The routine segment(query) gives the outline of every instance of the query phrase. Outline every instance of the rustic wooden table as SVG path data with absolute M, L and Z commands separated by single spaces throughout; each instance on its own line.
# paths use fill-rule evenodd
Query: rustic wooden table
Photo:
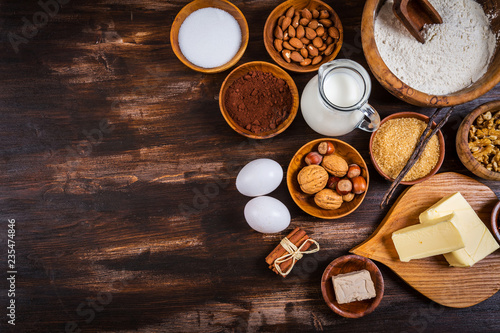
M 1 154 L 0 192 L 1 204 L 1 269 L 7 273 L 8 219 L 15 219 L 15 297 L 7 293 L 12 287 L 4 277 L 1 287 L 1 332 L 208 332 L 397 331 L 412 332 L 435 331 L 499 331 L 500 293 L 472 308 L 458 309 L 441 307 L 419 294 L 383 265 L 378 264 L 385 279 L 385 296 L 375 312 L 359 320 L 345 319 L 331 312 L 322 299 L 319 282 L 323 271 L 330 262 L 370 236 L 389 209 L 379 210 L 380 199 L 390 184 L 376 173 L 369 160 L 368 143 L 370 134 L 357 130 L 340 138 L 354 146 L 370 165 L 371 182 L 368 196 L 356 212 L 339 220 L 319 220 L 300 211 L 289 195 L 284 181 L 273 194 L 290 208 L 293 227 L 302 226 L 320 242 L 323 250 L 300 261 L 286 280 L 273 274 L 263 260 L 285 234 L 265 235 L 252 231 L 244 221 L 243 209 L 248 199 L 237 192 L 234 184 L 237 171 L 250 160 L 263 157 L 274 159 L 286 168 L 295 151 L 306 142 L 322 137 L 309 129 L 300 113 L 290 127 L 276 138 L 262 141 L 249 140 L 232 131 L 219 112 L 218 91 L 227 72 L 207 76 L 188 69 L 175 57 L 169 43 L 170 25 L 178 11 L 189 1 L 60 1 L 10 1 L 1 4 L 0 23 L 3 49 L 0 56 Z M 250 42 L 239 64 L 254 60 L 270 61 L 261 38 L 266 17 L 280 1 L 233 1 L 245 13 L 250 29 Z M 360 28 L 363 0 L 329 2 L 341 17 L 345 31 L 343 47 L 338 57 L 354 59 L 367 68 L 360 41 Z M 498 87 L 476 100 L 458 107 L 443 131 L 446 138 L 446 159 L 440 171 L 455 171 L 472 177 L 458 159 L 453 138 L 463 117 L 479 104 L 500 98 Z M 416 111 L 429 115 L 432 110 L 402 103 L 374 81 L 370 102 L 383 117 L 397 111 Z M 314 74 L 292 74 L 300 92 Z M 15 299 L 15 326 L 8 325 L 9 304 Z M 480 180 L 499 194 L 500 183 Z

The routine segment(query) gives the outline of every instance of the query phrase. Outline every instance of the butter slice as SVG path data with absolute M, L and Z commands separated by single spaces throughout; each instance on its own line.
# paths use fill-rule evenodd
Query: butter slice
M 459 231 L 464 241 L 465 248 L 444 254 L 445 258 L 451 266 L 460 267 L 469 267 L 473 265 L 495 251 L 500 247 L 489 230 L 477 215 L 470 205 L 463 197 L 459 191 L 443 198 L 424 212 L 420 214 L 419 219 L 421 224 L 435 223 L 441 219 L 454 213 L 457 218 L 452 221 Z
M 339 304 L 349 303 L 355 301 L 359 301 L 376 297 L 375 287 L 368 270 L 361 270 L 344 274 L 340 274 L 332 277 L 336 299 Z
M 451 221 L 455 216 L 450 217 L 436 223 L 430 223 L 413 225 L 394 232 L 391 236 L 401 261 L 407 262 L 413 259 L 419 259 L 451 252 L 465 247 L 463 239 L 455 225 Z

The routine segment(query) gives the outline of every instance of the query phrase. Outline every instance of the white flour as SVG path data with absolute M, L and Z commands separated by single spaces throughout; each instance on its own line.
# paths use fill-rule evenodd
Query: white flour
M 415 89 L 429 94 L 442 95 L 455 92 L 468 86 L 479 79 L 486 71 L 496 47 L 496 37 L 491 31 L 489 21 L 481 6 L 473 0 L 429 0 L 435 9 L 439 12 L 443 20 L 443 24 L 439 24 L 427 26 L 423 32 L 425 44 L 419 43 L 406 29 L 395 16 L 392 11 L 393 1 L 388 0 L 380 10 L 376 18 L 374 30 L 377 47 L 382 58 L 393 74 L 408 85 Z

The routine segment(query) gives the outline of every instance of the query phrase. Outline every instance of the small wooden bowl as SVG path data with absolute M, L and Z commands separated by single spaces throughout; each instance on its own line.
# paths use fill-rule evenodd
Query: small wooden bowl
M 341 48 L 343 41 L 343 28 L 340 19 L 335 11 L 329 5 L 322 1 L 316 0 L 289 0 L 280 4 L 271 12 L 266 21 L 264 28 L 264 34 L 263 38 L 265 47 L 268 53 L 275 62 L 280 66 L 290 71 L 302 73 L 317 71 L 321 65 L 334 59 L 338 54 Z M 334 25 L 339 31 L 340 36 L 335 47 L 333 52 L 328 56 L 324 57 L 322 61 L 316 65 L 302 66 L 296 63 L 287 63 L 280 54 L 274 47 L 273 43 L 274 39 L 274 31 L 279 17 L 284 14 L 291 6 L 300 10 L 304 8 L 312 9 L 316 9 L 319 7 L 322 9 L 327 9 L 330 14 L 329 16 L 334 18 Z
M 440 146 L 440 156 L 436 165 L 426 176 L 412 181 L 401 181 L 400 184 L 407 185 L 413 185 L 419 183 L 428 179 L 432 176 L 437 173 L 441 166 L 444 160 L 445 154 L 445 146 L 444 137 L 440 129 L 437 133 L 438 139 Z M 381 121 L 380 126 L 389 120 L 397 118 L 402 118 L 411 117 L 416 118 L 422 120 L 427 123 L 429 121 L 429 117 L 419 113 L 411 112 L 402 112 L 398 113 L 395 113 L 385 118 Z M 371 134 L 369 145 L 370 157 L 372 162 L 375 168 L 379 174 L 387 180 L 393 181 L 394 179 L 385 174 L 379 166 L 373 156 L 373 152 L 372 147 L 375 135 L 376 135 L 377 131 L 376 131 Z M 433 122 L 434 126 L 437 125 Z
M 310 142 L 301 147 L 293 157 L 289 165 L 287 172 L 287 184 L 290 195 L 296 204 L 306 213 L 315 217 L 326 219 L 337 219 L 348 215 L 357 209 L 364 199 L 369 187 L 369 175 L 367 166 L 364 160 L 357 150 L 350 145 L 340 140 L 331 138 L 322 138 Z M 324 141 L 329 141 L 333 143 L 335 147 L 335 153 L 344 158 L 348 164 L 354 163 L 359 165 L 362 170 L 361 176 L 365 178 L 367 185 L 365 192 L 356 196 L 351 202 L 344 202 L 340 208 L 333 210 L 328 210 L 318 207 L 314 201 L 314 195 L 303 193 L 297 179 L 298 174 L 303 167 L 307 166 L 304 159 L 307 154 L 312 151 L 317 151 L 318 144 Z
M 225 71 L 235 65 L 240 59 L 244 53 L 248 44 L 249 36 L 249 31 L 247 22 L 243 14 L 235 5 L 228 1 L 222 0 L 196 0 L 191 2 L 181 9 L 175 18 L 172 24 L 170 34 L 170 42 L 174 53 L 181 62 L 188 67 L 196 71 L 209 74 Z M 217 8 L 225 11 L 233 16 L 240 26 L 242 38 L 240 47 L 236 54 L 230 61 L 223 65 L 212 68 L 206 68 L 200 67 L 190 62 L 182 53 L 179 46 L 178 37 L 179 29 L 186 18 L 195 11 L 207 7 Z
M 328 306 L 336 313 L 344 317 L 351 318 L 360 318 L 374 311 L 379 304 L 383 297 L 384 291 L 384 282 L 383 277 L 378 267 L 370 259 L 355 255 L 346 255 L 336 259 L 329 264 L 322 275 L 321 286 L 323 297 Z M 332 281 L 332 277 L 339 274 L 343 274 L 355 271 L 363 270 L 364 269 L 368 270 L 375 287 L 376 297 L 371 299 L 361 301 L 357 301 L 345 304 L 339 304 L 336 299 Z
M 232 71 L 226 78 L 222 84 L 219 95 L 219 104 L 221 112 L 226 121 L 233 130 L 242 135 L 254 139 L 266 139 L 276 136 L 290 126 L 297 114 L 299 103 L 299 93 L 294 81 L 286 71 L 273 64 L 261 61 L 255 61 L 243 64 Z M 287 119 L 273 130 L 268 131 L 257 134 L 250 131 L 242 127 L 234 121 L 228 112 L 225 103 L 225 97 L 228 89 L 234 81 L 251 71 L 258 71 L 270 73 L 276 77 L 285 80 L 289 87 L 293 98 L 292 106 Z
M 500 101 L 499 100 L 486 103 L 476 108 L 464 118 L 457 132 L 456 141 L 456 147 L 457 153 L 461 161 L 467 169 L 479 177 L 490 180 L 500 180 L 500 172 L 490 171 L 474 158 L 468 146 L 468 139 L 469 131 L 471 126 L 479 115 L 489 111 L 494 113 L 500 110 Z
M 492 232 L 498 242 L 500 243 L 500 225 L 499 221 L 500 215 L 499 217 L 500 209 L 500 200 L 495 206 L 492 212 L 491 217 L 491 222 Z
M 393 74 L 384 62 L 377 48 L 374 35 L 374 24 L 376 16 L 379 10 L 385 2 L 385 0 L 367 0 L 365 4 L 362 16 L 361 31 L 363 51 L 367 62 L 373 74 L 383 87 L 396 97 L 408 103 L 419 106 L 432 107 L 441 107 L 457 105 L 465 103 L 475 99 L 484 94 L 500 82 L 500 48 L 496 48 L 486 74 L 471 85 L 454 93 L 446 95 L 430 95 L 414 89 L 403 82 Z M 486 12 L 496 15 L 500 13 L 500 0 L 478 0 L 477 2 L 485 8 L 490 9 Z M 500 32 L 500 20 L 494 19 L 491 26 L 492 30 L 495 35 Z

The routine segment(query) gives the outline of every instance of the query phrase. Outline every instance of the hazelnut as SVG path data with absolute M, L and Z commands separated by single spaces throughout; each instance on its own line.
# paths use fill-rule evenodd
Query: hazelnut
M 361 168 L 356 164 L 350 164 L 349 167 L 347 174 L 348 179 L 349 178 L 353 178 L 359 176 L 360 176 L 361 172 Z
M 353 191 L 355 194 L 361 194 L 365 192 L 367 186 L 366 181 L 363 177 L 359 176 L 358 176 L 351 179 L 352 183 Z
M 335 152 L 335 148 L 332 142 L 328 141 L 322 141 L 318 146 L 318 152 L 323 155 L 330 155 L 334 153 Z
M 338 177 L 344 177 L 346 174 L 348 170 L 348 165 L 346 161 L 341 157 L 338 155 L 333 154 L 331 155 L 324 156 L 323 160 L 321 165 L 331 174 Z
M 345 195 L 351 192 L 353 188 L 353 184 L 350 179 L 345 178 L 343 179 L 342 179 L 337 183 L 336 190 L 339 195 Z
M 323 157 L 323 156 L 316 152 L 311 152 L 307 154 L 305 158 L 305 161 L 307 165 L 317 165 L 321 164 Z
M 351 202 L 354 199 L 355 195 L 355 194 L 351 192 L 347 194 L 342 196 L 343 201 L 347 202 Z
M 328 174 L 324 168 L 318 165 L 310 165 L 302 168 L 297 177 L 298 182 L 302 191 L 307 194 L 313 194 L 318 192 L 325 188 L 328 180 Z
M 331 188 L 329 189 L 335 190 L 337 184 L 341 179 L 341 178 L 334 176 L 330 176 L 327 183 L 327 188 Z
M 317 205 L 321 208 L 331 210 L 339 208 L 342 205 L 343 201 L 342 196 L 341 196 L 332 190 L 330 189 L 323 189 L 314 196 L 314 200 Z

